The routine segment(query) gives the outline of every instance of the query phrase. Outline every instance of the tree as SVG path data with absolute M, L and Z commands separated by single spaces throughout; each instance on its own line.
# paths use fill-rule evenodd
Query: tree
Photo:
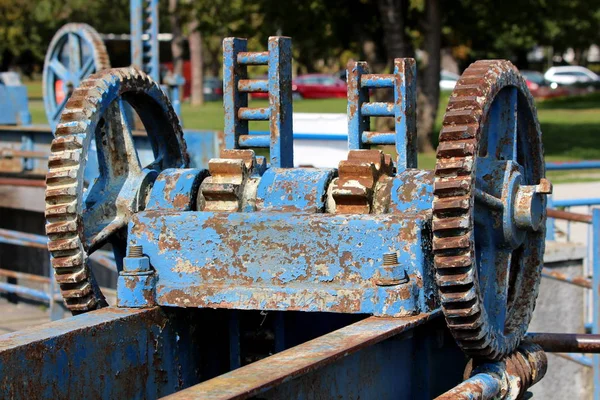
M 184 53 L 183 45 L 184 39 L 182 27 L 181 9 L 179 6 L 179 0 L 169 0 L 169 19 L 172 33 L 171 48 L 173 63 L 173 73 L 180 76 L 183 76 L 183 51 Z
M 199 29 L 199 23 L 197 19 L 193 19 L 188 26 L 189 33 L 188 38 L 192 71 L 191 84 L 191 105 L 202 105 L 204 102 L 204 93 L 203 89 L 204 87 L 203 83 L 204 75 L 202 35 Z
M 420 72 L 418 82 L 418 136 L 417 140 L 419 152 L 433 152 L 432 139 L 433 131 L 438 110 L 440 91 L 439 87 L 441 64 L 441 13 L 439 0 L 426 0 L 425 5 L 425 14 L 423 19 L 422 28 L 424 40 L 422 49 L 423 53 L 420 65 Z

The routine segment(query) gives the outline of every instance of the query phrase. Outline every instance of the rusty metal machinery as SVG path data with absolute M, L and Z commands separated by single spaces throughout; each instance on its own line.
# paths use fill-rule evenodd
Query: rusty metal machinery
M 452 96 L 443 122 L 435 171 L 417 169 L 416 134 L 416 65 L 413 59 L 396 59 L 393 74 L 371 74 L 367 63 L 357 62 L 348 69 L 348 157 L 335 168 L 293 168 L 291 38 L 270 37 L 267 52 L 248 52 L 246 39 L 224 39 L 224 96 L 226 149 L 204 169 L 190 168 L 185 141 L 174 108 L 154 80 L 135 67 L 104 70 L 86 79 L 67 102 L 52 142 L 46 193 L 46 228 L 54 271 L 66 303 L 77 317 L 0 339 L 0 387 L 6 397 L 67 397 L 205 399 L 374 398 L 523 398 L 529 387 L 543 378 L 547 363 L 544 352 L 554 348 L 598 351 L 598 338 L 570 338 L 542 335 L 525 336 L 536 299 L 544 250 L 545 202 L 552 185 L 545 179 L 540 132 L 533 101 L 517 69 L 508 61 L 478 61 L 465 71 Z M 108 306 L 87 261 L 106 243 L 112 244 L 119 269 L 116 305 Z M 137 113 L 152 144 L 153 160 L 142 162 L 133 144 L 129 106 Z M 87 188 L 82 174 L 90 141 L 97 141 L 100 176 Z M 371 132 L 370 117 L 394 117 L 394 132 Z M 369 101 L 370 91 L 389 87 L 395 94 L 391 103 Z M 269 107 L 251 108 L 247 95 L 255 91 L 268 93 Z M 268 79 L 248 79 L 248 65 L 267 65 Z M 249 121 L 269 120 L 269 136 L 250 133 Z M 471 358 L 462 384 L 465 353 Z M 394 156 L 377 146 L 394 146 Z

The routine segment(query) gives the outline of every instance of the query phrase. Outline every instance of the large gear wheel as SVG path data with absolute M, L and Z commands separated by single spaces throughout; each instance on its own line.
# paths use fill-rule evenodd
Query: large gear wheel
M 55 129 L 61 114 L 69 98 L 82 81 L 93 73 L 110 68 L 110 60 L 103 40 L 95 29 L 85 23 L 68 23 L 60 28 L 53 37 L 46 53 L 43 71 L 43 96 L 46 115 L 51 128 Z
M 126 243 L 126 227 L 132 213 L 144 209 L 147 194 L 158 173 L 167 168 L 185 168 L 189 161 L 181 127 L 171 104 L 157 84 L 141 71 L 131 67 L 103 71 L 89 77 L 73 93 L 62 113 L 51 148 L 46 193 L 46 232 L 49 238 L 48 247 L 52 257 L 51 261 L 67 307 L 74 313 L 84 312 L 105 306 L 106 302 L 96 283 L 87 262 L 89 255 L 106 243 L 112 243 L 118 265 L 123 259 Z M 146 167 L 141 166 L 133 141 L 130 108 L 125 103 L 133 108 L 143 123 L 154 153 L 154 161 Z M 90 143 L 94 137 L 97 145 L 99 175 L 87 190 L 83 179 Z
M 531 318 L 537 296 L 544 251 L 546 194 L 551 191 L 551 185 L 546 179 L 541 134 L 533 99 L 517 69 L 507 60 L 476 61 L 461 76 L 450 98 L 441 130 L 435 170 L 433 216 L 433 244 L 436 279 L 443 311 L 448 325 L 459 346 L 471 356 L 488 359 L 497 359 L 515 350 L 525 333 Z

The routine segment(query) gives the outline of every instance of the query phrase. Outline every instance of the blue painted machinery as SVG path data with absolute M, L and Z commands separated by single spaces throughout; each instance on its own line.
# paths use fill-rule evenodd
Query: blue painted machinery
M 435 171 L 416 169 L 416 67 L 413 59 L 396 59 L 393 74 L 371 74 L 366 63 L 357 62 L 348 69 L 348 156 L 336 169 L 293 168 L 292 136 L 291 39 L 271 36 L 266 52 L 248 52 L 245 39 L 229 38 L 224 40 L 224 96 L 226 149 L 204 169 L 190 168 L 183 134 L 173 106 L 153 79 L 135 67 L 106 70 L 88 77 L 73 93 L 62 113 L 51 148 L 46 194 L 46 227 L 55 275 L 68 308 L 78 316 L 0 339 L 0 380 L 4 398 L 158 398 L 187 399 L 390 398 L 425 399 L 437 396 L 461 382 L 467 354 L 470 358 L 465 374 L 469 379 L 439 398 L 523 398 L 528 387 L 544 377 L 547 361 L 540 345 L 524 339 L 537 295 L 544 250 L 545 202 L 552 185 L 545 179 L 542 146 L 533 100 L 517 70 L 507 61 L 477 61 L 466 70 L 452 95 L 443 121 Z M 89 256 L 110 242 L 119 266 L 118 303 L 109 307 L 88 264 Z M 142 163 L 133 144 L 133 123 L 127 107 L 135 110 L 152 145 L 153 160 Z M 83 176 L 91 141 L 96 140 L 100 176 L 87 188 Z M 389 117 L 395 120 L 395 132 L 371 132 L 370 117 Z M 248 92 L 268 92 L 269 108 L 250 108 Z M 368 93 L 383 87 L 394 90 L 393 102 L 371 102 Z M 270 135 L 249 135 L 249 121 L 269 120 Z M 268 79 L 248 79 L 248 65 L 268 65 Z M 375 146 L 395 145 L 394 156 Z M 269 157 L 257 156 L 254 149 L 266 149 Z

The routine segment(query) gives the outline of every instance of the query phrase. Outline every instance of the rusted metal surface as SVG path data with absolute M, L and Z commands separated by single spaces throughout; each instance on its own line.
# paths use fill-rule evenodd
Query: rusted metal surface
M 156 291 L 158 304 L 171 306 L 256 309 L 322 311 L 371 314 L 393 316 L 406 315 L 435 308 L 435 303 L 422 289 L 431 283 L 429 275 L 424 275 L 427 260 L 423 249 L 429 241 L 422 233 L 427 222 L 426 215 L 383 214 L 376 217 L 369 215 L 355 215 L 310 214 L 299 212 L 252 212 L 248 213 L 198 212 L 169 212 L 143 211 L 135 214 L 130 225 L 129 240 L 142 245 L 158 275 Z M 378 280 L 383 272 L 383 256 L 394 249 L 398 252 L 400 272 L 408 277 L 403 284 L 379 287 L 373 279 Z M 391 236 L 387 232 L 399 232 Z
M 199 368 L 201 359 L 208 359 L 204 340 L 214 340 L 210 333 L 199 333 L 200 315 L 174 315 L 155 308 L 146 310 L 107 308 L 76 317 L 66 319 L 0 336 L 0 397 L 6 399 L 34 399 L 38 398 L 67 399 L 80 398 L 111 399 L 158 398 L 198 382 L 205 371 Z
M 533 311 L 539 285 L 544 243 L 545 194 L 551 190 L 551 185 L 544 178 L 544 165 L 540 131 L 532 98 L 522 77 L 510 62 L 499 60 L 476 61 L 461 76 L 448 104 L 440 135 L 435 172 L 433 211 L 433 249 L 437 283 L 446 319 L 458 342 L 467 353 L 475 356 L 497 359 L 513 351 L 526 331 Z M 481 194 L 494 197 L 495 201 L 480 202 Z M 475 254 L 475 244 L 481 241 L 486 244 Z M 510 265 L 518 265 L 513 272 Z
M 543 350 L 548 352 L 575 353 L 600 353 L 600 335 L 596 334 L 577 334 L 555 333 L 528 333 L 526 337 L 527 340 L 540 346 Z
M 11 186 L 37 187 L 46 187 L 46 183 L 45 180 L 33 179 L 14 178 L 0 177 L 0 185 Z
M 501 381 L 499 378 L 491 374 L 484 373 L 480 373 L 471 377 L 443 395 L 436 398 L 436 400 L 487 400 L 496 399 L 502 388 Z
M 531 343 L 523 343 L 512 353 L 493 363 L 479 363 L 470 373 L 471 377 L 453 389 L 436 398 L 436 400 L 466 400 L 471 399 L 486 400 L 490 399 L 511 400 L 522 399 L 529 388 L 541 380 L 545 375 L 547 368 L 547 357 L 538 345 Z M 472 368 L 471 364 L 468 369 Z
M 333 181 L 333 185 L 332 196 L 335 201 L 335 212 L 339 214 L 367 214 L 371 213 L 373 206 L 373 199 L 376 187 L 379 182 L 391 177 L 393 173 L 393 164 L 390 156 L 384 153 L 380 150 L 351 150 L 348 155 L 348 159 L 340 162 L 338 170 L 339 177 Z
M 553 209 L 547 209 L 547 214 L 548 218 L 553 218 L 570 221 L 575 222 L 581 222 L 591 224 L 592 222 L 592 216 L 587 214 L 574 213 L 568 211 Z
M 430 320 L 436 314 L 421 314 L 417 316 L 400 318 L 381 318 L 371 317 L 336 331 L 254 363 L 174 394 L 165 398 L 171 400 L 185 400 L 200 399 L 205 400 L 246 399 L 256 395 L 268 389 L 323 367 L 367 347 L 373 346 L 377 343 L 411 329 Z
M 558 272 L 548 268 L 543 267 L 542 272 L 542 276 L 552 279 L 564 282 L 574 284 L 574 285 L 589 289 L 592 289 L 592 283 L 591 279 L 582 276 L 570 277 L 563 273 Z

